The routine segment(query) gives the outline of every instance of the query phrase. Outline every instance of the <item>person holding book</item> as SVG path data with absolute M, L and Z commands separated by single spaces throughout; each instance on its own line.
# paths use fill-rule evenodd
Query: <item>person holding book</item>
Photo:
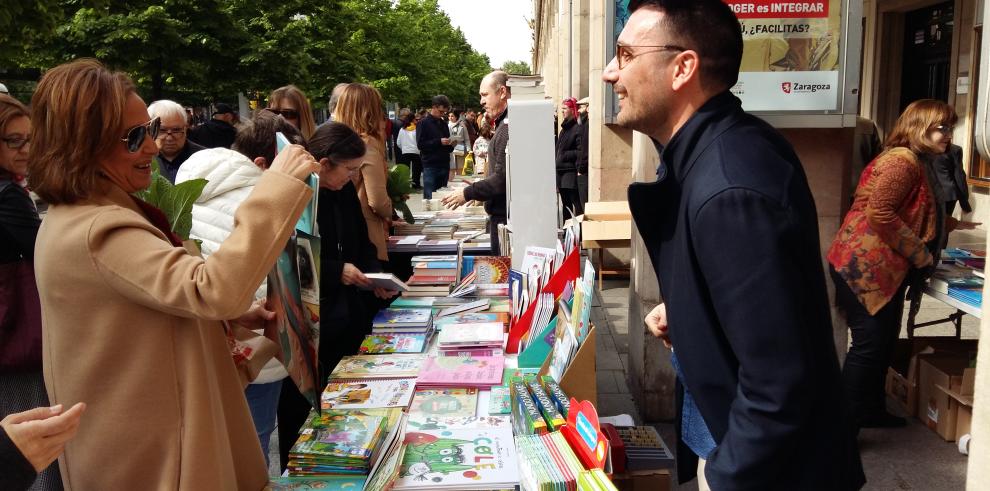
M 204 150 L 193 155 L 178 171 L 176 182 L 180 183 L 196 179 L 204 179 L 208 182 L 192 207 L 191 238 L 200 241 L 200 250 L 204 258 L 209 258 L 233 232 L 237 209 L 250 195 L 264 171 L 270 167 L 276 156 L 275 132 L 282 132 L 290 142 L 303 145 L 304 139 L 300 131 L 283 117 L 269 111 L 258 111 L 252 120 L 246 121 L 238 130 L 232 149 L 218 148 Z M 244 391 L 262 450 L 267 463 L 270 437 L 276 425 L 276 412 L 283 383 L 288 373 L 280 361 L 273 358 L 266 363 Z M 255 301 L 264 304 L 267 293 L 267 281 L 262 281 L 254 295 Z
M 255 290 L 274 265 L 312 193 L 304 181 L 320 165 L 299 145 L 290 145 L 278 155 L 237 211 L 234 230 L 207 260 L 186 250 L 163 212 L 131 194 L 150 186 L 159 120 L 149 120 L 147 109 L 130 78 L 91 59 L 82 59 L 51 68 L 40 80 L 31 102 L 33 127 L 28 169 L 34 191 L 51 206 L 38 234 L 35 260 L 45 336 L 43 340 L 45 381 L 51 403 L 68 407 L 85 399 L 87 418 L 59 461 L 66 489 L 262 489 L 269 482 L 264 459 L 221 319 L 248 324 L 261 320 L 260 308 L 251 306 Z
M 631 16 L 617 39 L 616 55 L 603 71 L 603 80 L 613 86 L 619 100 L 618 124 L 651 136 L 661 156 L 656 181 L 631 184 L 628 190 L 629 207 L 658 277 L 662 302 L 644 320 L 650 332 L 672 344 L 671 360 L 677 379 L 678 478 L 683 482 L 697 476 L 700 490 L 857 490 L 866 482 L 850 423 L 843 413 L 843 393 L 833 335 L 815 205 L 803 168 L 791 145 L 774 128 L 747 112 L 731 90 L 738 80 L 743 43 L 738 20 L 728 5 L 720 0 L 667 1 L 634 0 L 629 5 Z
M 393 213 L 391 200 L 387 191 L 387 178 L 388 172 L 384 146 L 385 140 L 383 103 L 378 90 L 366 84 L 352 83 L 343 88 L 334 111 L 334 121 L 345 124 L 360 135 L 366 146 L 366 151 L 360 167 L 351 177 L 362 205 L 362 212 L 365 218 L 368 237 L 375 248 L 378 258 L 383 264 L 388 262 L 387 239 Z
M 385 299 L 392 297 L 396 293 L 379 288 L 371 290 L 371 283 L 364 273 L 383 271 L 374 246 L 369 239 L 357 189 L 351 179 L 365 164 L 366 148 L 364 139 L 348 126 L 339 122 L 330 122 L 319 127 L 309 142 L 309 148 L 320 163 L 320 184 L 317 219 L 321 234 L 320 267 L 320 316 L 321 342 L 319 348 L 320 380 L 325 381 L 327 376 L 343 356 L 357 353 L 364 336 L 370 332 L 371 322 L 379 304 L 374 298 Z M 283 390 L 278 413 L 280 452 L 283 470 L 286 466 L 289 451 L 298 437 L 298 432 L 310 410 L 310 404 L 296 390 Z
M 925 99 L 912 102 L 899 117 L 884 144 L 885 150 L 865 168 L 857 186 L 853 203 L 831 245 L 827 255 L 831 276 L 836 288 L 836 304 L 844 314 L 853 338 L 843 366 L 843 379 L 849 408 L 860 428 L 897 427 L 907 424 L 904 419 L 886 411 L 885 376 L 900 332 L 905 295 L 910 289 L 920 303 L 920 293 L 938 261 L 945 234 L 954 229 L 973 229 L 977 224 L 957 220 L 946 214 L 943 190 L 939 183 L 934 163 L 946 151 L 957 116 L 951 106 L 941 101 Z

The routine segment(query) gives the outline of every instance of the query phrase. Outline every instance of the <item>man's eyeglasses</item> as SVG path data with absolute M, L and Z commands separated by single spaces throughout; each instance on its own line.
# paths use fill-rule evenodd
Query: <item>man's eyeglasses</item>
M 18 150 L 22 148 L 25 144 L 30 143 L 31 139 L 28 137 L 18 135 L 18 136 L 3 137 L 2 140 L 6 145 L 8 149 L 13 150 Z
M 185 135 L 186 129 L 181 127 L 167 128 L 162 127 L 159 131 L 159 136 L 168 136 L 179 137 Z
M 291 109 L 281 109 L 266 108 L 265 110 L 284 117 L 286 119 L 292 119 L 294 120 L 299 119 L 300 114 L 299 111 Z
M 137 153 L 146 138 L 146 136 L 150 136 L 153 140 L 157 138 L 160 128 L 161 122 L 160 118 L 154 118 L 150 122 L 130 128 L 125 135 L 120 141 L 125 142 L 130 153 Z
M 663 51 L 679 51 L 681 52 L 689 50 L 686 48 L 674 45 L 623 45 L 617 44 L 615 50 L 615 58 L 618 64 L 618 68 L 622 69 L 638 56 L 649 53 Z M 629 48 L 652 48 L 634 54 Z

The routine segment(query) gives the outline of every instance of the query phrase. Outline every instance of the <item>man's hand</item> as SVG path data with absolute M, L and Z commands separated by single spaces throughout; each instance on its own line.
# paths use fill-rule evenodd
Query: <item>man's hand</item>
M 391 298 L 398 294 L 398 292 L 393 290 L 388 290 L 380 287 L 376 287 L 373 291 L 376 297 L 384 300 Z
M 341 283 L 345 285 L 353 285 L 361 287 L 370 287 L 371 282 L 360 270 L 350 263 L 345 263 L 341 275 Z
M 467 202 L 464 196 L 464 190 L 463 188 L 446 196 L 442 199 L 442 203 L 446 208 L 451 209 L 455 209 L 460 206 Z
M 450 143 L 450 139 L 448 138 L 441 138 L 440 140 L 442 145 L 449 145 Z
M 644 320 L 650 333 L 663 341 L 665 348 L 673 348 L 668 336 L 668 328 L 665 304 L 660 303 L 646 316 Z
M 65 444 L 76 434 L 81 416 L 87 406 L 83 403 L 77 403 L 67 411 L 62 412 L 62 405 L 47 407 L 41 407 L 18 413 L 11 414 L 1 420 L 0 425 L 17 448 L 31 464 L 38 473 L 44 470 L 63 452 Z

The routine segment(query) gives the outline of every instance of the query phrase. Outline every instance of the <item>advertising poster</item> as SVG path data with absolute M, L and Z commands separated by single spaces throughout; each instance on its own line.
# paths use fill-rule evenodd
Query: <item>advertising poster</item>
M 725 0 L 739 18 L 744 42 L 744 52 L 740 70 L 739 83 L 731 90 L 743 100 L 743 107 L 750 111 L 799 111 L 815 110 L 830 111 L 838 109 L 840 77 L 841 0 Z
M 740 22 L 744 44 L 744 49 L 738 84 L 731 89 L 743 102 L 744 109 L 751 111 L 786 112 L 795 111 L 833 111 L 839 109 L 839 93 L 841 76 L 840 55 L 842 0 L 724 0 L 736 14 Z M 615 0 L 611 17 L 611 39 L 613 46 L 629 17 L 628 0 Z M 614 117 L 619 109 L 610 87 L 607 93 L 608 109 L 606 116 Z M 608 47 L 608 58 L 614 57 L 614 47 Z

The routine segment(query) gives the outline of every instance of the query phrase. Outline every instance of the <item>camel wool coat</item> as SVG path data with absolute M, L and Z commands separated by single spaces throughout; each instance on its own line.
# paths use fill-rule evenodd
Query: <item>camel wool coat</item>
M 37 277 L 43 314 L 44 375 L 51 403 L 69 407 L 80 400 L 88 405 L 75 438 L 69 442 L 59 463 L 66 490 L 260 490 L 268 484 L 266 465 L 220 320 L 237 318 L 249 308 L 256 288 L 275 263 L 311 194 L 304 182 L 271 169 L 260 178 L 254 190 L 236 212 L 234 231 L 206 261 L 170 244 L 163 233 L 150 223 L 124 190 L 104 182 L 105 188 L 77 204 L 52 206 L 41 227 L 36 246 Z
M 359 170 L 352 179 L 362 205 L 362 211 L 367 224 L 369 239 L 375 246 L 377 250 L 377 258 L 382 261 L 388 261 L 388 253 L 387 244 L 388 234 L 387 220 L 391 219 L 393 210 L 391 200 L 387 191 L 387 178 L 388 166 L 385 159 L 384 144 L 379 138 L 362 134 L 362 139 L 366 145 L 366 151 Z

